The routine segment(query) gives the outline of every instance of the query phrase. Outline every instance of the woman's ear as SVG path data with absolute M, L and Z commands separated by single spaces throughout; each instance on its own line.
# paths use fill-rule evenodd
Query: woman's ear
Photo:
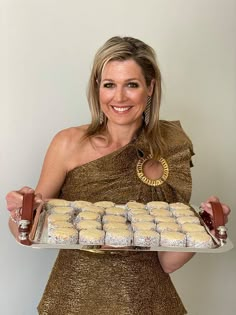
M 155 79 L 152 79 L 150 84 L 148 88 L 148 96 L 152 96 L 154 88 L 156 81 Z

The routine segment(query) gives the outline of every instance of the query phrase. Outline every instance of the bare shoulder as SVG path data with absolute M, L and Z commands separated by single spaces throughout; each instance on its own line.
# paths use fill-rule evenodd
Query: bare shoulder
M 59 145 L 63 150 L 63 148 L 67 149 L 82 143 L 82 140 L 88 127 L 88 125 L 81 125 L 83 126 L 72 127 L 64 129 L 58 132 L 54 137 L 52 141 L 52 145 L 54 146 L 58 146 Z
M 89 141 L 83 140 L 86 131 L 89 125 L 82 125 L 84 126 L 72 127 L 68 128 L 60 131 L 55 135 L 51 142 L 46 154 L 44 163 L 45 167 L 43 167 L 51 170 L 57 168 L 57 172 L 62 172 L 64 176 L 69 171 L 73 168 L 80 165 L 86 161 L 87 156 L 86 152 L 88 152 L 89 146 Z

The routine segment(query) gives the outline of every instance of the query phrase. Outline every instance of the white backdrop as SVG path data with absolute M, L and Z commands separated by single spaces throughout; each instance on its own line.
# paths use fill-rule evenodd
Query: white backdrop
M 236 173 L 235 166 L 236 148 L 235 144 L 236 94 L 236 45 L 235 41 L 236 21 L 236 0 L 149 0 L 145 1 L 127 0 L 113 1 L 103 0 L 97 1 L 61 0 L 9 0 L 1 3 L 1 70 L 0 159 L 1 176 L 0 195 L 1 208 L 0 217 L 0 313 L 6 315 L 34 315 L 57 252 L 53 250 L 34 250 L 18 246 L 10 234 L 7 225 L 8 215 L 5 204 L 5 196 L 8 191 L 26 185 L 34 187 L 38 179 L 44 155 L 52 136 L 59 130 L 71 126 L 89 122 L 89 113 L 85 92 L 94 53 L 109 37 L 116 35 L 128 35 L 140 38 L 155 48 L 164 80 L 164 94 L 161 116 L 166 119 L 180 119 L 184 128 L 193 141 L 196 155 L 194 162 L 192 203 L 197 204 L 213 193 L 231 205 L 233 211 L 229 225 L 229 235 L 236 245 L 235 218 L 235 184 Z M 172 278 L 188 310 L 190 315 L 232 315 L 236 313 L 235 295 L 236 283 L 236 250 L 223 254 L 199 254 L 183 268 L 173 274 Z

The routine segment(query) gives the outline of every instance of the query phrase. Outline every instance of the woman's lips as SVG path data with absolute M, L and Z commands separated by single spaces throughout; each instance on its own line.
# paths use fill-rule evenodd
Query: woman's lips
M 131 106 L 124 106 L 120 107 L 116 106 L 112 106 L 113 110 L 117 112 L 122 113 L 126 112 L 130 110 Z

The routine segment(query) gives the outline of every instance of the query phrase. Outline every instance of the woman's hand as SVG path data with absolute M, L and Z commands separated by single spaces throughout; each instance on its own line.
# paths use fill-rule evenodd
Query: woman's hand
M 10 230 L 15 237 L 17 240 L 18 238 L 18 223 L 20 219 L 20 209 L 22 208 L 23 200 L 23 196 L 28 193 L 34 193 L 34 191 L 32 188 L 26 186 L 17 191 L 12 191 L 10 192 L 6 195 L 7 207 L 10 213 L 9 226 Z M 42 198 L 41 194 L 35 194 L 34 202 L 34 206 L 35 208 L 42 202 Z
M 212 217 L 212 211 L 210 202 L 220 202 L 222 207 L 224 215 L 225 223 L 229 222 L 228 221 L 228 217 L 231 211 L 229 206 L 223 203 L 221 203 L 218 197 L 214 196 L 210 196 L 206 201 L 201 203 L 201 208 L 211 215 Z
M 6 196 L 7 205 L 7 209 L 9 210 L 11 214 L 18 210 L 18 209 L 22 208 L 23 198 L 24 194 L 29 193 L 34 193 L 34 190 L 31 188 L 26 186 L 17 191 L 13 191 L 9 192 Z M 42 198 L 41 194 L 35 194 L 34 205 L 36 208 L 38 204 L 42 202 Z

